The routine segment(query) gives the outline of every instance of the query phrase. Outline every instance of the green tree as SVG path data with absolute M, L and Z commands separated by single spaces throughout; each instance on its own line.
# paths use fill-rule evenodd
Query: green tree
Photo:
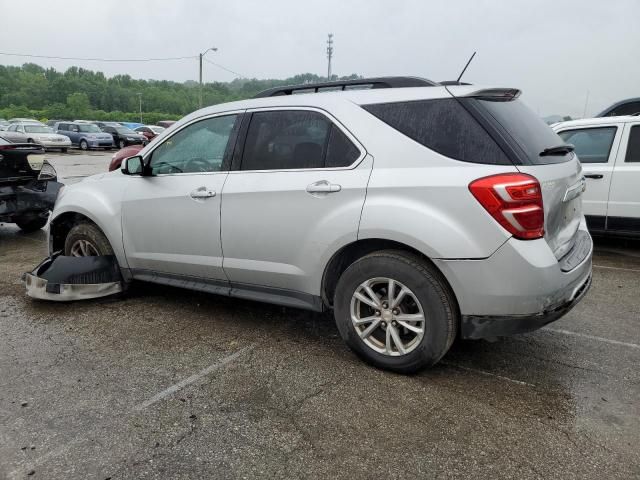
M 69 114 L 73 117 L 78 118 L 85 118 L 88 114 L 91 106 L 88 95 L 83 92 L 77 92 L 71 94 L 67 96 L 66 102 L 68 109 Z

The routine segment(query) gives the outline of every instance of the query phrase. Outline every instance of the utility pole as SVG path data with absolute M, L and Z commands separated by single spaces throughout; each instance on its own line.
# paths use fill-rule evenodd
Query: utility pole
M 587 107 L 588 105 L 590 92 L 587 89 L 586 95 L 584 107 L 583 114 L 583 118 L 586 118 Z
M 333 35 L 334 34 L 330 33 L 328 35 L 327 46 L 326 50 L 328 62 L 327 79 L 329 81 L 331 81 L 332 76 L 331 69 L 331 63 L 334 49 L 333 44 Z
M 211 47 L 199 54 L 199 108 L 202 108 L 203 104 L 203 81 L 202 77 L 203 69 L 203 59 L 207 52 L 212 51 L 217 51 L 217 47 Z
M 140 119 L 140 123 L 143 123 L 142 114 L 142 93 L 138 92 L 137 94 L 139 97 L 139 107 Z

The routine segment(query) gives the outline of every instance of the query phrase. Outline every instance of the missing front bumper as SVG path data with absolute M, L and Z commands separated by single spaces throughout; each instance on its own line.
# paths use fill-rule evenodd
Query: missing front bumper
M 47 258 L 32 271 L 24 274 L 23 278 L 28 296 L 38 299 L 58 301 L 71 301 L 98 298 L 118 293 L 123 290 L 121 273 L 115 256 L 99 256 L 77 257 L 63 256 L 58 252 Z

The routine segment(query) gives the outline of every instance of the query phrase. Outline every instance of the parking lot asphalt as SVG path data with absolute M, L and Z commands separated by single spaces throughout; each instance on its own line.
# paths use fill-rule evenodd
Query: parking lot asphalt
M 604 239 L 596 241 L 593 287 L 583 301 L 564 318 L 541 331 L 494 341 L 457 342 L 438 366 L 417 375 L 403 376 L 376 370 L 359 361 L 342 343 L 330 314 L 320 314 L 148 284 L 136 284 L 124 296 L 67 304 L 44 303 L 27 298 L 19 276 L 46 256 L 46 231 L 24 234 L 11 224 L 0 225 L 0 478 L 303 478 L 640 478 L 640 243 Z M 105 169 L 110 154 L 51 157 L 62 174 L 66 163 L 76 161 L 89 171 Z M 67 171 L 77 175 L 80 165 Z

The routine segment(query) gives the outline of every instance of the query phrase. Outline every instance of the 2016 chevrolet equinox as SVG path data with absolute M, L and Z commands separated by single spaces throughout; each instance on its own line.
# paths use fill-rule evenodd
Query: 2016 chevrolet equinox
M 52 214 L 49 249 L 68 256 L 115 255 L 124 282 L 136 279 L 314 310 L 333 308 L 341 336 L 360 357 L 379 367 L 407 373 L 438 362 L 456 338 L 483 338 L 535 330 L 567 313 L 590 287 L 592 244 L 580 206 L 584 182 L 579 159 L 563 141 L 518 99 L 519 90 L 458 85 L 442 85 L 422 79 L 395 77 L 273 89 L 249 100 L 217 105 L 194 112 L 164 132 L 137 156 L 127 159 L 120 170 L 94 176 L 62 190 Z

